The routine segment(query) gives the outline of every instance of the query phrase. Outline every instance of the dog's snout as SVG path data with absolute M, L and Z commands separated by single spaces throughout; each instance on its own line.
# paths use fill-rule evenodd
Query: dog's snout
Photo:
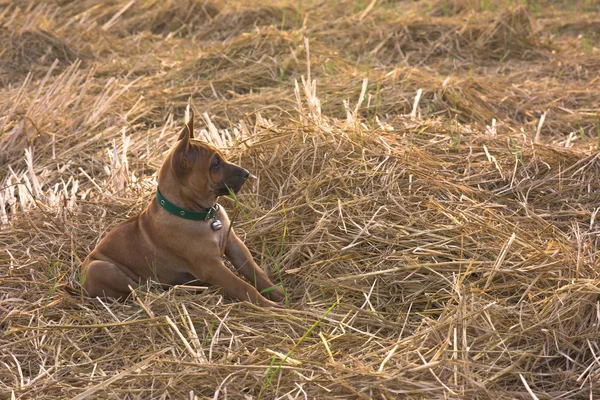
M 246 179 L 250 176 L 250 172 L 249 171 L 244 169 L 242 172 L 242 175 L 244 179 Z

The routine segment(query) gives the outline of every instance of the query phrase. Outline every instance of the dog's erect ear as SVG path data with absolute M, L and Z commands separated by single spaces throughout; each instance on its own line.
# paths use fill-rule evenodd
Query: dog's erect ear
M 193 113 L 188 106 L 189 117 L 184 128 L 182 130 L 178 138 L 178 141 L 174 152 L 173 161 L 173 167 L 177 175 L 182 176 L 188 170 L 192 163 L 192 162 L 189 158 L 190 154 L 189 153 L 191 145 L 190 141 L 193 137 Z
M 193 139 L 194 135 L 193 133 L 194 115 L 193 110 L 189 109 L 188 107 L 189 113 L 189 118 L 187 122 L 186 121 L 186 125 L 182 130 L 179 135 L 178 140 L 187 139 L 187 140 L 192 139 Z

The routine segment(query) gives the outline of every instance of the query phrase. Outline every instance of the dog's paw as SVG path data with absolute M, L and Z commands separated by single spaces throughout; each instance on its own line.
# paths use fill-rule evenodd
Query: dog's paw
M 277 308 L 281 309 L 285 308 L 283 304 L 269 300 L 264 297 L 261 296 L 258 300 L 258 304 L 262 307 L 273 308 Z
M 285 296 L 282 289 L 279 287 L 275 287 L 264 294 L 269 299 L 276 302 L 282 302 L 285 300 Z

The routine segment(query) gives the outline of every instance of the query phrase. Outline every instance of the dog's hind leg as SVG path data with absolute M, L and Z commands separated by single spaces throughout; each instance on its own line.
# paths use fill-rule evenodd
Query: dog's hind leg
M 108 297 L 118 299 L 125 299 L 131 292 L 129 287 L 136 289 L 139 285 L 114 264 L 107 261 L 97 260 L 93 260 L 82 269 L 82 274 L 83 286 L 90 297 Z

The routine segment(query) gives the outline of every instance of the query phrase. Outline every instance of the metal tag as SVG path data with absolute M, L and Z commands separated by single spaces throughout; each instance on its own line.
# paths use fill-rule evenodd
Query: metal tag
M 215 231 L 219 231 L 222 227 L 222 223 L 218 220 L 217 221 L 216 217 L 210 225 L 212 230 Z

